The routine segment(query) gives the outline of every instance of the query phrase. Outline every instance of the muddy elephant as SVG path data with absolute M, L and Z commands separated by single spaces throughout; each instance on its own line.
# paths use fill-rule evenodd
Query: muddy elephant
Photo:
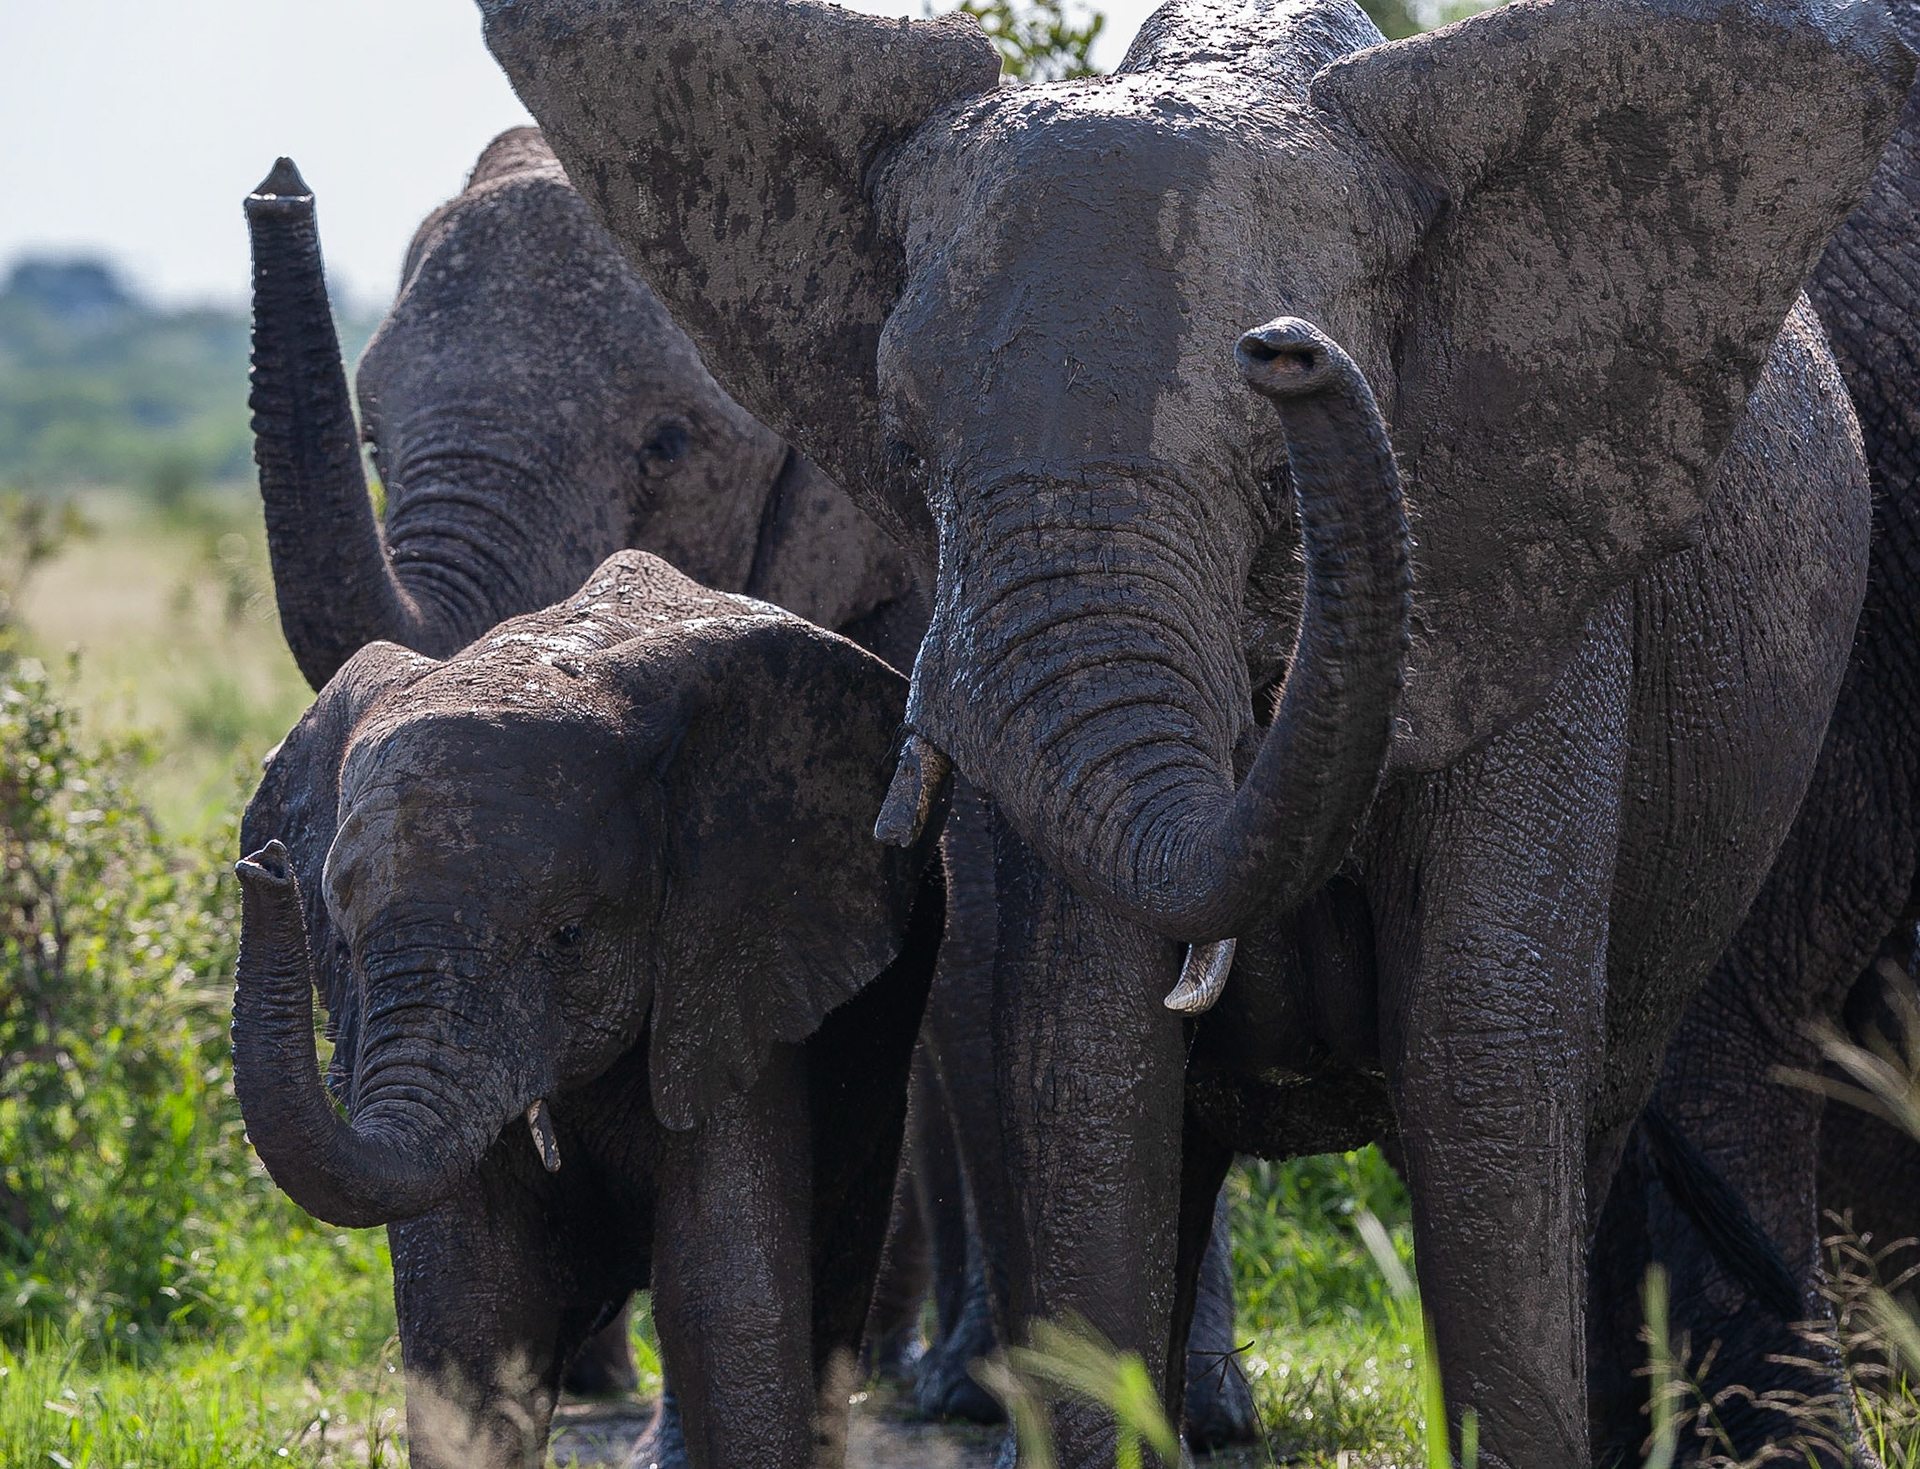
M 1785 1411 L 1787 1401 L 1827 1398 L 1838 1385 L 1831 1354 L 1810 1347 L 1800 1322 L 1832 1323 L 1820 1266 L 1827 1211 L 1847 1215 L 1882 1247 L 1920 1234 L 1920 1152 L 1905 1135 L 1867 1114 L 1779 1084 L 1776 1067 L 1818 1068 L 1815 1022 L 1840 1023 L 1862 1038 L 1900 1032 L 1883 999 L 1882 959 L 1905 971 L 1913 958 L 1913 917 L 1920 908 L 1920 443 L 1920 92 L 1916 92 L 1861 204 L 1830 242 L 1807 284 L 1859 416 L 1872 479 L 1874 524 L 1867 590 L 1856 642 L 1806 799 L 1776 866 L 1675 1036 L 1655 1099 L 1661 1117 L 1634 1139 L 1609 1198 L 1595 1250 L 1592 1355 L 1598 1447 L 1618 1453 L 1636 1448 L 1645 1426 L 1637 1318 L 1624 1304 L 1650 1260 L 1660 1260 L 1672 1279 L 1673 1332 L 1690 1337 L 1737 1458 L 1807 1426 Z M 1730 1238 L 1698 1225 L 1659 1145 L 1662 1118 L 1678 1127 L 1741 1201 Z M 1909 44 L 1920 43 L 1920 9 L 1908 2 L 1890 8 Z
M 503 618 L 535 610 L 611 552 L 629 545 L 660 555 L 708 586 L 745 591 L 838 631 L 901 668 L 910 666 L 926 617 L 902 553 L 825 476 L 730 400 L 573 189 L 536 128 L 504 132 L 481 155 L 463 192 L 420 225 L 408 252 L 400 292 L 358 367 L 361 412 L 387 501 L 384 530 L 371 519 L 321 266 L 314 198 L 286 160 L 246 201 L 255 254 L 255 434 L 282 625 L 299 662 L 317 687 L 366 641 L 384 638 L 432 655 L 446 652 Z M 948 1144 L 950 1105 L 982 1112 L 969 1071 L 985 1069 L 986 1008 L 958 977 L 941 981 L 912 1148 L 933 1170 L 910 1181 L 934 1232 L 939 1325 L 917 1394 L 931 1415 L 993 1416 L 998 1409 L 967 1373 L 970 1361 L 994 1345 L 983 1303 L 986 1263 L 969 1228 L 965 1180 Z M 977 931 L 950 944 L 953 971 L 992 947 L 992 852 L 960 819 L 949 887 L 969 893 L 951 911 Z M 1213 1369 L 1194 1396 L 1196 1438 L 1224 1442 L 1250 1433 L 1253 1416 L 1244 1384 Z M 634 1382 L 623 1315 L 572 1366 L 569 1391 L 619 1392 Z M 1205 1367 L 1233 1346 L 1224 1235 L 1211 1271 Z M 918 1334 L 917 1294 L 896 1288 L 881 1327 Z M 673 1462 L 678 1428 L 670 1411 L 660 1422 L 662 1462 Z
M 1009 1320 L 1076 1312 L 1166 1374 L 1229 1150 L 1275 1153 L 1391 1125 L 1407 1163 L 1424 1296 L 1433 1310 L 1450 1411 L 1474 1411 L 1487 1464 L 1585 1467 L 1585 1239 L 1623 1141 L 1654 1083 L 1668 1034 L 1764 877 L 1811 774 L 1861 601 L 1870 506 L 1856 423 L 1800 282 L 1865 188 L 1911 79 L 1913 60 L 1875 7 L 1530 0 L 1390 45 L 1346 0 L 1176 0 L 1151 17 L 1113 78 L 1002 89 L 993 50 L 965 18 L 891 23 L 800 0 L 482 0 L 489 43 L 581 190 L 732 393 L 801 446 L 906 544 L 934 591 L 882 832 L 910 840 L 920 799 L 950 761 L 990 799 L 1001 896 L 993 980 L 1007 1188 Z M 1057 1414 L 1063 1463 L 1111 1462 L 1112 1426 L 1093 1407 Z
M 619 552 L 564 604 L 509 621 L 444 662 L 377 642 L 345 664 L 273 758 L 243 822 L 244 924 L 234 1012 L 235 1084 L 255 1150 L 295 1202 L 331 1224 L 390 1227 L 414 1463 L 517 1465 L 539 1459 L 566 1359 L 636 1288 L 653 1282 L 655 1320 L 676 1375 L 693 1465 L 813 1465 L 816 1435 L 843 1417 L 894 1185 L 910 1062 L 942 928 L 942 885 L 932 837 L 905 852 L 870 835 L 906 693 L 904 678 L 850 643 L 752 599 L 708 591 L 650 555 Z M 311 1029 L 316 984 L 337 1043 L 323 1084 Z

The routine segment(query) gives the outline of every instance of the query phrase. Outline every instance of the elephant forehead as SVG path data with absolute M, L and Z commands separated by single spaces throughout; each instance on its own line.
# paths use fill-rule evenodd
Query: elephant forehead
M 576 750 L 563 728 L 544 723 L 518 732 L 470 719 L 415 722 L 361 745 L 342 779 L 338 829 L 324 867 L 325 898 L 331 915 L 351 940 L 396 902 L 432 906 L 455 921 L 492 926 L 506 925 L 531 896 L 561 887 L 592 889 L 592 866 L 608 811 L 627 787 L 615 753 L 605 747 Z
M 940 453 L 1026 435 L 1032 441 L 1003 445 L 1012 456 L 1054 460 L 1144 454 L 1200 465 L 1225 415 L 1264 426 L 1234 368 L 1233 345 L 1241 331 L 1282 314 L 1304 315 L 1337 336 L 1373 379 L 1388 372 L 1380 290 L 1411 251 L 1417 223 L 1391 186 L 1369 176 L 1377 160 L 1342 122 L 1305 104 L 1256 100 L 1240 82 L 1207 92 L 1184 72 L 1028 89 L 978 105 L 892 164 L 886 179 L 907 246 L 908 286 L 881 339 L 880 385 L 895 409 L 925 422 Z M 1034 411 L 1007 413 L 1006 393 L 1019 393 Z
M 389 394 L 402 389 L 411 375 L 423 377 L 418 391 L 433 395 L 435 379 L 456 367 L 480 378 L 533 374 L 545 381 L 577 377 L 585 387 L 607 376 L 608 364 L 641 364 L 665 352 L 677 370 L 698 359 L 662 304 L 632 270 L 578 195 L 562 179 L 520 176 L 454 202 L 417 240 L 400 295 L 367 353 L 362 373 Z M 455 355 L 483 341 L 488 349 L 470 362 Z

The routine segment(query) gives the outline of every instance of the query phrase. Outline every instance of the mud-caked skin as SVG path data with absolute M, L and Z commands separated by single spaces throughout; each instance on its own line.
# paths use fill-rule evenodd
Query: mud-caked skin
M 256 1150 L 292 1198 L 329 1223 L 390 1226 L 414 1463 L 515 1466 L 540 1457 L 562 1369 L 635 1288 L 654 1284 L 654 1307 L 694 1466 L 812 1465 L 817 1432 L 836 1432 L 881 1250 L 904 1123 L 908 1074 L 944 916 L 933 834 L 908 851 L 880 845 L 870 832 L 907 691 L 902 677 L 852 644 L 756 600 L 708 591 L 643 552 L 620 552 L 564 604 L 509 621 L 444 662 L 378 642 L 348 661 L 274 756 L 243 823 L 244 922 L 234 1015 L 236 1088 Z M 324 1083 L 317 1069 L 310 1007 L 317 986 L 337 1045 Z
M 1882 1122 L 1777 1083 L 1775 1067 L 1819 1068 L 1813 1022 L 1843 1023 L 1863 1039 L 1897 1028 L 1883 1006 L 1876 958 L 1910 962 L 1920 862 L 1920 340 L 1920 92 L 1913 94 L 1863 202 L 1836 233 L 1807 282 L 1859 418 L 1871 474 L 1874 522 L 1867 591 L 1853 651 L 1808 793 L 1777 864 L 1675 1035 L 1655 1100 L 1741 1198 L 1792 1275 L 1797 1301 L 1786 1314 L 1766 1300 L 1751 1271 L 1720 1257 L 1662 1184 L 1651 1148 L 1636 1137 L 1612 1189 L 1594 1252 L 1593 1301 L 1619 1305 L 1594 1317 L 1595 1446 L 1605 1459 L 1633 1460 L 1645 1433 L 1638 1313 L 1628 1303 L 1650 1259 L 1670 1273 L 1674 1334 L 1689 1333 L 1712 1393 L 1738 1384 L 1718 1412 L 1740 1458 L 1797 1426 L 1780 1402 L 1836 1396 L 1837 1374 L 1796 1323 L 1832 1321 L 1819 1285 L 1826 1211 L 1847 1214 L 1882 1247 L 1920 1233 L 1920 1149 Z M 1920 44 L 1920 6 L 1904 0 L 1888 8 L 1909 44 Z
M 386 501 L 383 524 L 373 514 L 322 270 L 314 196 L 287 159 L 245 201 L 254 252 L 253 408 L 256 451 L 281 622 L 301 669 L 317 690 L 363 644 L 381 638 L 439 657 L 455 651 L 500 621 L 563 599 L 608 555 L 627 546 L 658 554 L 705 585 L 766 599 L 906 665 L 922 622 L 903 556 L 826 476 L 722 392 L 659 300 L 633 272 L 572 187 L 536 128 L 505 132 L 480 155 L 464 192 L 421 223 L 408 251 L 399 292 L 356 369 L 361 418 Z
M 1284 1153 L 1339 1126 L 1342 1077 L 1376 1119 L 1385 1095 L 1413 1190 L 1417 1246 L 1452 1412 L 1475 1409 L 1488 1465 L 1586 1469 L 1584 1244 L 1608 1174 L 1654 1080 L 1669 1031 L 1767 871 L 1812 770 L 1861 602 L 1870 508 L 1856 425 L 1800 283 L 1864 190 L 1910 83 L 1913 63 L 1876 6 L 1528 0 L 1391 45 L 1346 0 L 1176 0 L 1152 17 L 1111 79 L 1001 89 L 993 50 L 965 18 L 892 23 L 801 0 L 482 0 L 489 41 L 576 183 L 731 391 L 821 463 L 933 573 L 933 613 L 907 705 L 919 771 L 939 751 L 989 800 L 999 919 L 992 978 L 1007 1230 L 1005 1322 L 1076 1312 L 1180 1387 L 1187 1305 L 1231 1151 Z M 1241 940 L 1220 1015 L 1184 1020 L 1163 1005 L 1190 944 Z M 1060 1461 L 1077 1469 L 1113 1460 L 1112 1423 L 1076 1406 L 1058 1413 Z M 1351 901 L 1318 910 L 1349 852 Z

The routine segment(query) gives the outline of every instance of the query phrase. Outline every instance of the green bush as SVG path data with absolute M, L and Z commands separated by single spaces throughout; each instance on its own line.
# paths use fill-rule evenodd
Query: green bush
M 964 0 L 956 9 L 976 19 L 1001 55 L 1003 72 L 1025 82 L 1051 81 L 1094 74 L 1090 51 L 1105 25 L 1105 15 L 1083 3 L 1076 4 L 1077 17 L 1069 15 L 1066 0 L 1033 0 L 1032 4 L 1009 0 Z
M 0 1322 L 13 1333 L 33 1321 L 82 1322 L 87 1333 L 138 1342 L 211 1324 L 193 1223 L 248 1186 L 238 1116 L 227 1085 L 226 984 L 235 944 L 235 900 L 211 844 L 169 848 L 128 792 L 136 746 L 83 747 L 74 714 L 53 697 L 44 670 L 28 659 L 0 680 Z

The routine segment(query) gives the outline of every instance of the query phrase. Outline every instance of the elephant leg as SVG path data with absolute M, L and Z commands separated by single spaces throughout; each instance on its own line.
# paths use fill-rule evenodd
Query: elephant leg
M 811 1364 L 808 1229 L 812 1192 L 807 1077 L 798 1049 L 776 1045 L 754 1087 L 721 1103 L 701 1125 L 685 1133 L 663 1132 L 658 1171 L 653 1263 L 654 1311 L 666 1362 L 673 1374 L 693 1469 L 726 1469 L 747 1463 L 774 1469 L 806 1469 L 813 1461 L 814 1378 Z
M 937 1076 L 929 1069 L 923 1077 L 926 1104 L 916 1136 L 921 1215 L 928 1221 L 937 1333 L 921 1362 L 915 1385 L 915 1408 L 923 1417 L 991 1424 L 1005 1420 L 1003 1407 L 971 1375 L 973 1361 L 991 1354 L 996 1345 L 992 1303 L 979 1231 L 972 1227 L 953 1119 Z
M 1185 1393 L 1182 1421 L 1185 1438 L 1195 1450 L 1206 1452 L 1259 1439 L 1259 1425 L 1251 1391 L 1237 1354 L 1242 1343 L 1236 1339 L 1229 1196 L 1223 1186 L 1215 1192 L 1211 1223 L 1195 1287 L 1194 1301 L 1185 1354 Z
M 542 1460 L 564 1360 L 586 1335 L 592 1317 L 562 1310 L 566 1283 L 556 1263 L 539 1194 L 518 1188 L 497 1169 L 483 1165 L 481 1177 L 428 1216 L 389 1228 L 398 1322 L 407 1381 L 407 1420 L 411 1464 L 423 1469 L 510 1469 Z
M 1016 1323 L 1079 1318 L 1120 1350 L 1138 1353 L 1163 1390 L 1172 1318 L 1179 1216 L 1185 1057 L 1184 1025 L 1162 1002 L 1179 974 L 1180 948 L 1086 900 L 1040 864 L 1006 823 L 995 821 L 1001 928 L 995 967 L 994 1032 L 1013 1214 L 1008 1250 L 1012 1314 Z M 1090 1404 L 1069 1401 L 1053 1413 L 1061 1469 L 1085 1469 L 1114 1463 L 1115 1437 L 1111 1415 Z
M 929 1165 L 946 1171 L 926 1174 L 935 1258 L 935 1284 L 940 1328 L 916 1386 L 916 1405 L 925 1416 L 991 1423 L 1004 1418 L 998 1403 L 971 1377 L 971 1363 L 990 1354 L 1008 1334 L 1007 1231 L 1010 1218 L 993 1035 L 994 960 L 998 920 L 991 809 L 978 789 L 957 775 L 943 842 L 949 884 L 946 931 L 927 1011 L 926 1040 L 939 1112 L 949 1131 L 929 1141 Z M 952 1168 L 946 1170 L 942 1143 L 951 1151 Z M 930 1108 L 928 1132 L 937 1126 Z
M 1190 1448 L 1204 1452 L 1256 1437 L 1252 1398 L 1234 1357 L 1230 1209 L 1224 1183 L 1234 1155 L 1189 1115 L 1183 1140 L 1179 1248 L 1176 1270 L 1176 1292 L 1167 1363 L 1167 1384 L 1184 1440 Z
M 1710 1398 L 1733 1386 L 1738 1391 L 1721 1398 L 1714 1417 L 1742 1460 L 1802 1427 L 1761 1393 L 1806 1398 L 1830 1393 L 1838 1381 L 1838 1358 L 1808 1341 L 1795 1323 L 1833 1317 L 1821 1293 L 1821 1227 L 1815 1185 L 1823 1107 L 1819 1097 L 1780 1085 L 1770 1074 L 1769 1061 L 1818 1065 L 1809 1039 L 1779 1035 L 1773 1022 L 1717 984 L 1699 997 L 1677 1032 L 1655 1103 L 1753 1222 L 1778 1261 L 1783 1287 L 1768 1292 L 1749 1264 L 1709 1240 L 1675 1194 L 1641 1138 L 1614 1182 L 1602 1228 L 1634 1242 L 1641 1258 L 1596 1254 L 1596 1290 L 1631 1291 L 1639 1282 L 1620 1275 L 1658 1260 L 1668 1275 L 1672 1338 L 1688 1342 L 1690 1360 Z M 1627 1351 L 1628 1360 L 1596 1375 L 1596 1413 L 1617 1445 L 1644 1434 L 1644 1385 L 1623 1382 L 1641 1354 Z M 1624 1320 L 1612 1335 L 1631 1341 Z
M 1890 1282 L 1920 1263 L 1915 1237 L 1920 1234 L 1920 1144 L 1910 1134 L 1859 1108 L 1829 1102 L 1821 1121 L 1818 1191 L 1823 1229 L 1842 1219 L 1869 1251 L 1882 1257 L 1878 1273 Z M 1909 977 L 1913 969 L 1914 932 L 1905 926 L 1886 947 L 1885 960 L 1858 980 L 1845 1008 L 1846 1030 L 1854 1043 L 1871 1048 L 1883 1040 L 1911 1047 L 1920 1044 L 1920 1036 L 1906 1037 L 1903 1018 L 1891 1002 L 1894 982 L 1882 968 L 1889 961 Z M 1900 1292 L 1911 1308 L 1920 1294 L 1910 1279 Z M 1913 979 L 1907 978 L 1899 984 L 1911 996 Z
M 1433 1325 L 1453 1432 L 1468 1409 L 1477 1416 L 1481 1464 L 1519 1469 L 1588 1469 L 1584 1349 L 1587 1111 L 1603 1047 L 1608 905 L 1617 837 L 1629 669 L 1621 601 L 1597 616 L 1586 643 L 1544 707 L 1489 747 L 1437 776 L 1396 778 L 1376 801 L 1372 849 L 1366 859 L 1368 895 L 1378 926 L 1383 1059 L 1404 1146 L 1422 1294 Z
M 670 1381 L 663 1372 L 661 1396 L 654 1415 L 638 1441 L 634 1444 L 626 1461 L 626 1469 L 687 1469 L 690 1464 L 684 1425 L 680 1411 L 678 1397 Z
M 813 1310 L 811 1321 L 812 1364 L 824 1392 L 838 1391 L 837 1415 L 844 1416 L 865 1328 L 872 1315 L 889 1223 L 899 1199 L 898 1181 L 908 1119 L 910 1083 L 944 922 L 944 888 L 937 865 L 923 882 L 897 959 L 854 999 L 831 1013 L 805 1047 L 814 1176 L 810 1227 Z
M 895 1183 L 879 1270 L 864 1333 L 861 1355 L 861 1378 L 911 1384 L 924 1354 L 920 1331 L 921 1308 L 929 1287 L 931 1248 L 921 1175 L 927 1170 L 927 1126 L 924 1113 L 931 1104 L 927 1074 L 930 1068 L 922 1053 L 916 1052 L 908 1111 L 907 1140 Z
M 638 1384 L 638 1370 L 633 1357 L 631 1344 L 630 1305 L 622 1305 L 612 1320 L 590 1337 L 566 1369 L 562 1385 L 569 1395 L 592 1398 L 621 1397 L 633 1393 Z

